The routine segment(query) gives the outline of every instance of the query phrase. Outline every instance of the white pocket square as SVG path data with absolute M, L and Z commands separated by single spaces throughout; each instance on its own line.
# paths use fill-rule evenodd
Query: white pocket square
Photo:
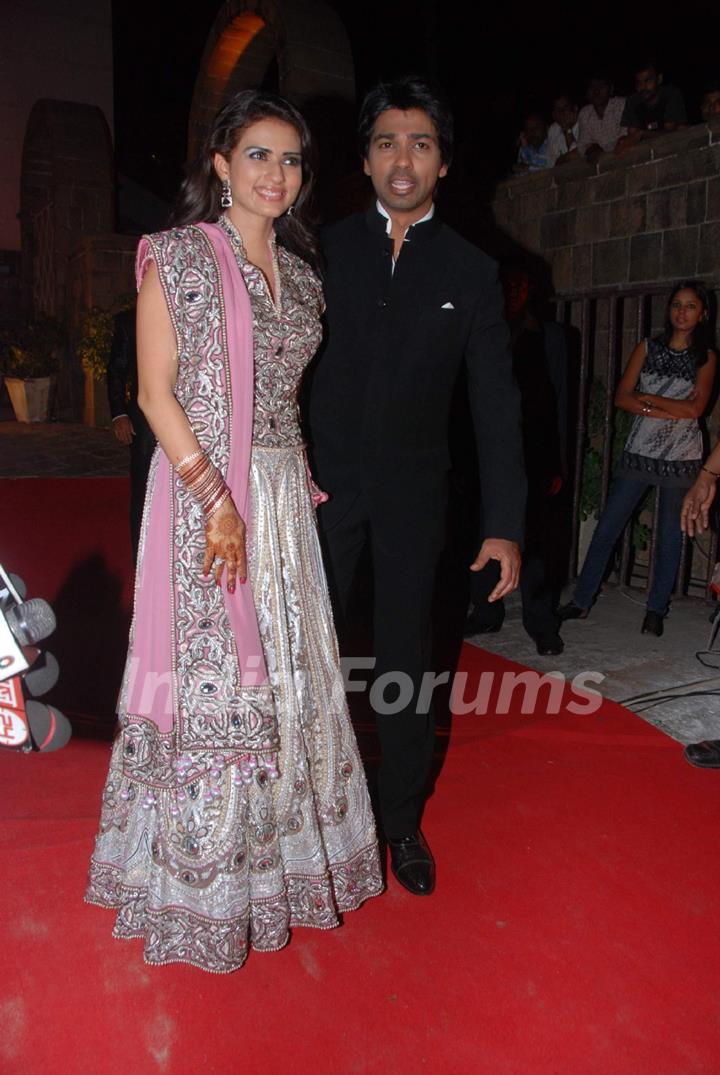
M 442 309 L 454 310 L 455 309 L 454 305 L 450 302 L 447 302 L 441 306 L 441 310 Z

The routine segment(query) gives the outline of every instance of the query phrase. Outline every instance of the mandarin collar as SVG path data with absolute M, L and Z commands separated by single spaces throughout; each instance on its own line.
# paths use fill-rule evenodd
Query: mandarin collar
M 433 215 L 430 219 L 411 225 L 406 232 L 405 241 L 412 241 L 430 239 L 438 230 L 441 224 L 436 208 Z M 380 213 L 374 203 L 365 213 L 365 220 L 368 227 L 373 233 L 386 238 L 387 218 Z

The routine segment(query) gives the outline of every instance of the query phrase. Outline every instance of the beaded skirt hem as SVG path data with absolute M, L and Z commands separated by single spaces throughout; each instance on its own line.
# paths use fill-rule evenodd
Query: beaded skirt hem
M 215 920 L 180 907 L 168 907 L 155 911 L 146 906 L 147 892 L 123 884 L 121 869 L 92 861 L 85 899 L 86 903 L 118 912 L 112 935 L 117 939 L 144 940 L 144 960 L 148 965 L 188 964 L 211 973 L 228 974 L 243 966 L 251 949 L 260 952 L 280 951 L 289 942 L 292 928 L 334 929 L 341 924 L 340 915 L 359 909 L 366 900 L 381 893 L 383 887 L 378 875 L 377 848 L 373 845 L 358 853 L 354 861 L 332 870 L 329 878 L 318 879 L 286 877 L 286 888 L 295 894 L 296 906 L 280 895 L 270 907 L 249 907 L 231 920 Z M 258 915 L 266 920 L 270 916 L 280 926 L 275 936 L 252 937 L 252 922 Z M 347 892 L 347 874 L 371 878 L 369 885 L 362 891 Z M 316 911 L 334 908 L 316 919 L 308 907 L 317 905 Z M 322 889 L 322 900 L 318 899 L 317 890 Z

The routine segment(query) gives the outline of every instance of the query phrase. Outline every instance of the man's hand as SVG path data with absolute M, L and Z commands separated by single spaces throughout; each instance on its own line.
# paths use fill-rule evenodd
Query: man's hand
M 115 436 L 119 442 L 125 445 L 130 445 L 134 434 L 134 430 L 130 418 L 126 415 L 121 415 L 114 419 L 112 423 L 112 429 Z
M 690 537 L 707 530 L 709 523 L 709 509 L 716 495 L 716 479 L 702 471 L 694 484 L 684 498 L 681 510 L 680 526 L 683 531 Z
M 487 538 L 483 543 L 477 557 L 470 567 L 470 571 L 480 571 L 491 559 L 499 561 L 501 571 L 500 578 L 498 583 L 488 598 L 488 602 L 493 602 L 508 595 L 518 586 L 521 561 L 520 549 L 517 543 L 503 539 Z

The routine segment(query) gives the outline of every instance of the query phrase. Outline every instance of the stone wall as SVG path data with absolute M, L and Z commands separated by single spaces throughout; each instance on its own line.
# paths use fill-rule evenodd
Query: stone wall
M 113 74 L 110 0 L 34 0 L 29 4 L 19 0 L 4 0 L 0 5 L 0 176 L 0 250 L 20 250 L 19 221 L 22 148 L 28 117 L 38 98 L 55 98 L 98 106 L 111 130 L 113 125 Z
M 619 158 L 609 155 L 594 166 L 578 161 L 527 176 L 516 177 L 499 184 L 492 208 L 497 227 L 522 247 L 543 258 L 550 267 L 555 294 L 571 296 L 597 289 L 620 290 L 697 276 L 714 285 L 720 281 L 720 120 L 654 138 Z
M 83 236 L 108 233 L 114 226 L 114 164 L 110 132 L 103 113 L 98 107 L 72 102 L 42 99 L 36 102 L 30 114 L 24 140 L 21 191 L 23 297 L 27 311 L 64 318 L 67 292 L 67 262 Z

